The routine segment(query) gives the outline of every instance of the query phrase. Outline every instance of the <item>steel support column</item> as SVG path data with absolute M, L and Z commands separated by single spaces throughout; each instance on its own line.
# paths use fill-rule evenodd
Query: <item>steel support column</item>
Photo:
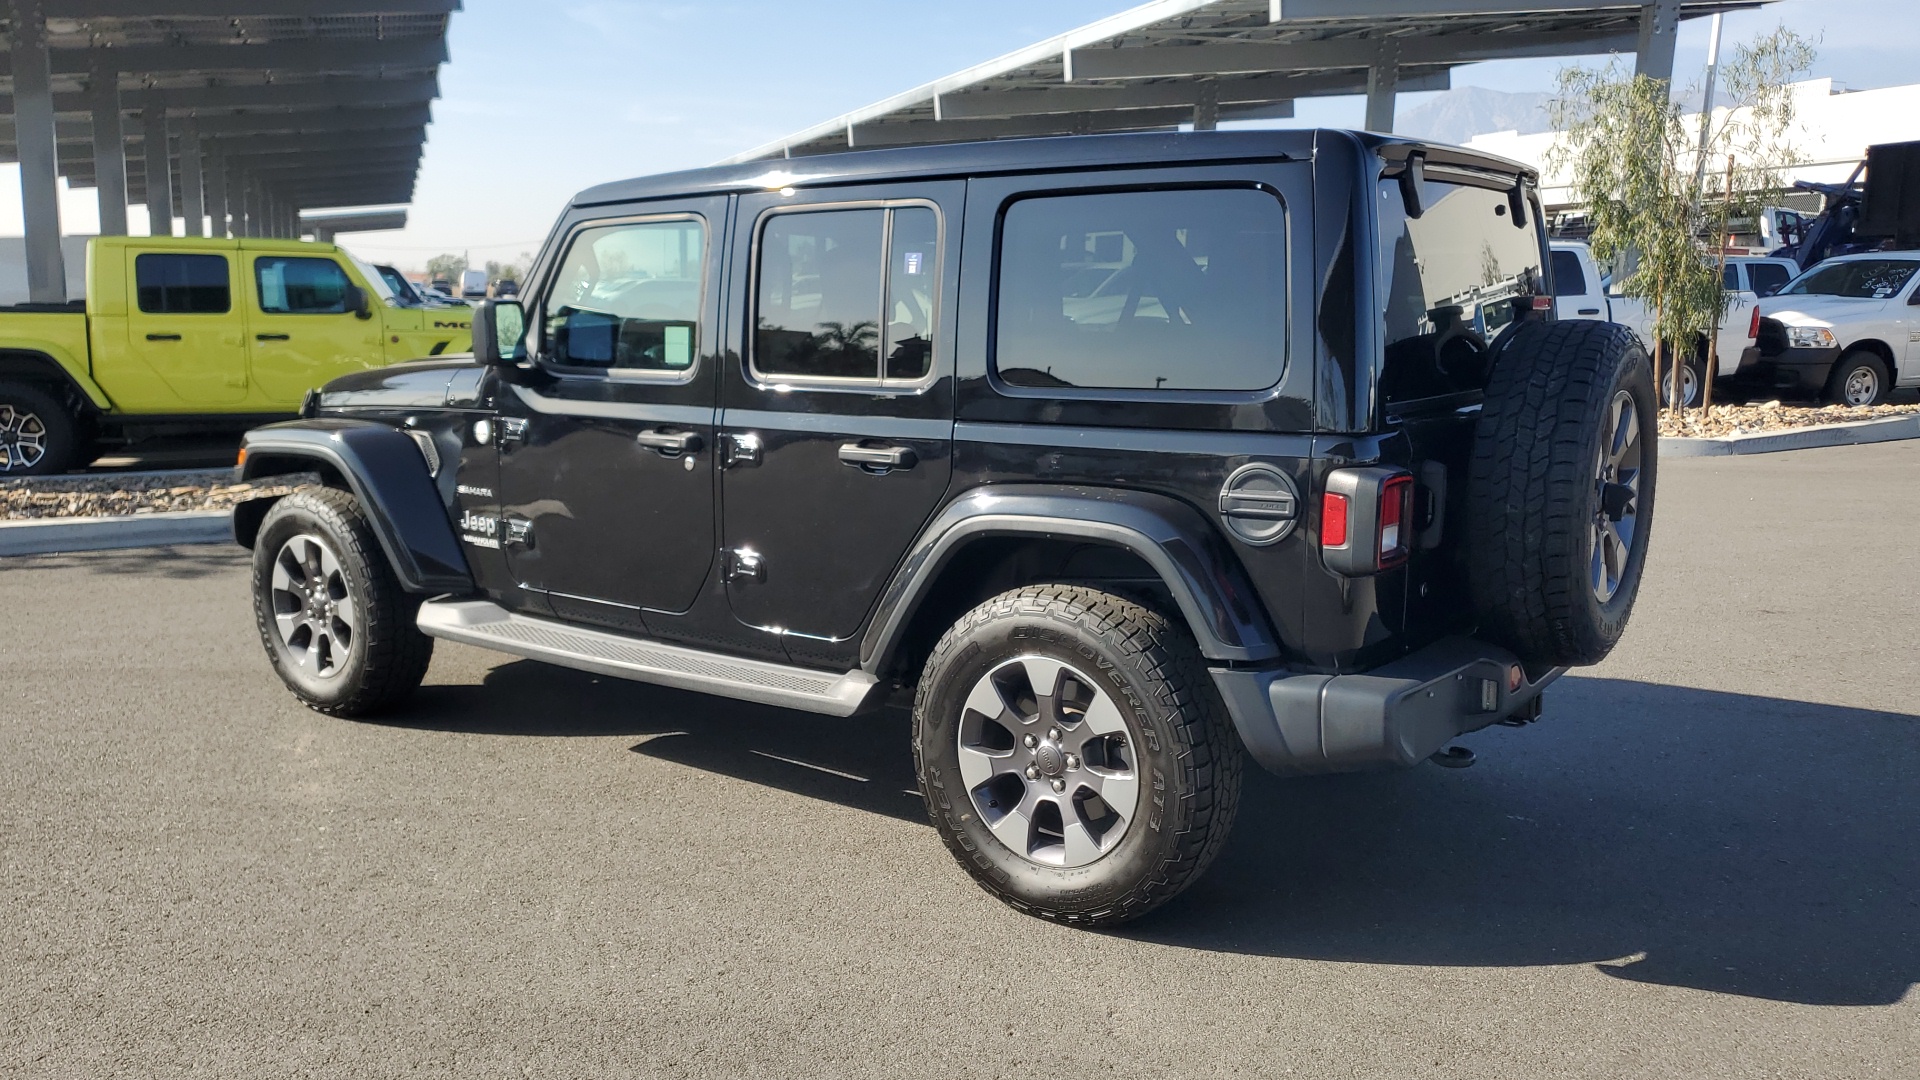
M 1395 39 L 1385 38 L 1380 41 L 1368 75 L 1365 122 L 1365 130 L 1391 134 L 1393 129 L 1395 108 L 1399 77 L 1399 44 Z
M 105 51 L 96 51 L 90 67 L 88 94 L 91 110 L 96 191 L 98 200 L 101 235 L 125 236 L 128 232 L 126 155 L 117 70 Z
M 1644 75 L 1670 82 L 1672 78 L 1681 0 L 1654 0 L 1641 8 L 1636 60 L 1636 75 Z
M 1192 125 L 1194 131 L 1209 131 L 1216 130 L 1219 116 L 1219 87 L 1217 82 L 1211 79 L 1206 79 L 1201 82 L 1195 104 Z
M 147 204 L 150 218 L 149 236 L 172 236 L 172 199 L 169 136 L 164 95 L 157 91 L 148 91 L 143 102 L 142 125 Z
M 179 150 L 182 217 L 184 221 L 184 235 L 190 237 L 204 236 L 205 199 L 202 149 L 195 121 L 190 116 L 179 123 Z
M 227 166 L 216 145 L 206 162 L 206 177 L 205 187 L 210 236 L 214 238 L 225 238 L 229 234 L 227 202 Z
M 59 303 L 67 300 L 65 264 L 61 244 L 57 146 L 44 13 L 41 0 L 12 0 L 9 6 L 12 25 L 11 61 L 15 116 L 16 151 L 20 170 L 29 299 L 37 303 Z

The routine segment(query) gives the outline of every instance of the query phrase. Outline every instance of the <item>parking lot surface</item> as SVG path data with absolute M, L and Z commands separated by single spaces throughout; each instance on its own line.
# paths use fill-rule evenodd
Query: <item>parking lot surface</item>
M 972 886 L 923 821 L 903 715 L 839 721 L 627 684 L 442 644 L 424 691 L 386 723 L 336 721 L 301 709 L 270 673 L 250 621 L 245 553 L 220 547 L 41 557 L 0 562 L 0 1074 L 31 1076 L 691 1076 L 1914 1077 L 1920 1068 L 1920 742 L 1920 610 L 1920 442 L 1667 463 L 1640 607 L 1615 657 L 1556 686 L 1539 725 L 1470 735 L 1477 767 L 1283 782 L 1252 770 L 1233 842 L 1201 884 L 1148 920 L 1101 935 L 1016 915 Z

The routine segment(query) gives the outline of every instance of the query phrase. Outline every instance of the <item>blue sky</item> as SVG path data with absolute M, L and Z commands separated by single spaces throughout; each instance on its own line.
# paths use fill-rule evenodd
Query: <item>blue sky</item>
M 450 49 L 408 230 L 349 237 L 357 253 L 412 269 L 440 251 L 469 251 L 474 260 L 507 259 L 536 248 L 571 193 L 605 180 L 699 166 L 965 67 L 1126 8 L 1126 0 L 964 0 L 858 0 L 677 2 L 673 0 L 469 0 L 452 19 Z M 1815 75 L 1830 75 L 1859 89 L 1920 80 L 1911 58 L 1920 31 L 1920 0 L 1783 0 L 1761 10 L 1728 16 L 1728 41 L 1743 41 L 1782 22 L 1824 42 Z M 1455 71 L 1453 83 L 1512 91 L 1549 89 L 1562 60 L 1478 64 Z M 1357 97 L 1302 100 L 1292 125 L 1358 126 L 1363 110 Z M 1683 24 L 1676 73 L 1681 84 L 1697 81 L 1705 59 L 1707 22 Z M 0 232 L 19 235 L 17 169 L 0 173 Z M 67 231 L 91 231 L 91 192 L 74 192 Z M 1399 108 L 1412 108 L 1429 96 L 1408 94 Z M 141 231 L 145 214 L 136 209 L 134 231 Z

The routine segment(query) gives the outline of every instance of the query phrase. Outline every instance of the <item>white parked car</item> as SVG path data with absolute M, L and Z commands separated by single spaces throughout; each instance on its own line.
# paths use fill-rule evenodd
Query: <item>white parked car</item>
M 1835 403 L 1863 405 L 1883 403 L 1893 388 L 1920 385 L 1920 272 L 1920 251 L 1858 253 L 1826 260 L 1792 280 L 1777 294 L 1762 301 L 1758 360 L 1751 374 L 1755 382 L 1773 389 L 1818 394 Z
M 1766 256 L 1732 256 L 1727 259 L 1723 277 L 1723 287 L 1730 291 L 1748 291 L 1762 299 L 1775 294 L 1800 273 L 1799 265 L 1789 258 Z
M 1550 244 L 1556 319 L 1563 320 L 1581 319 L 1616 322 L 1630 327 L 1651 352 L 1653 314 L 1642 300 L 1608 292 L 1587 243 L 1556 240 Z M 1716 381 L 1733 381 L 1757 356 L 1758 299 L 1751 290 L 1732 290 L 1733 298 L 1723 318 L 1717 341 Z M 1686 363 L 1681 372 L 1681 403 L 1690 406 L 1700 399 L 1702 378 L 1707 358 L 1706 341 L 1691 342 L 1685 351 Z

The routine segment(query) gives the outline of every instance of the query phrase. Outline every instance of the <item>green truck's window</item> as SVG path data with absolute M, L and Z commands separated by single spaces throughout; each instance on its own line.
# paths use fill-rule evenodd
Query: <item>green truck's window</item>
M 262 312 L 277 314 L 342 314 L 349 311 L 349 291 L 352 283 L 338 264 L 326 258 L 272 256 L 256 258 L 255 267 Z
M 152 314 L 220 314 L 230 311 L 230 278 L 227 259 L 219 255 L 187 254 L 140 254 L 135 259 L 137 301 L 140 312 Z
M 599 226 L 581 231 L 569 247 L 547 300 L 544 327 L 548 361 L 562 366 L 668 373 L 681 377 L 693 367 L 699 348 L 700 313 L 704 289 L 706 247 L 704 223 L 692 217 Z

